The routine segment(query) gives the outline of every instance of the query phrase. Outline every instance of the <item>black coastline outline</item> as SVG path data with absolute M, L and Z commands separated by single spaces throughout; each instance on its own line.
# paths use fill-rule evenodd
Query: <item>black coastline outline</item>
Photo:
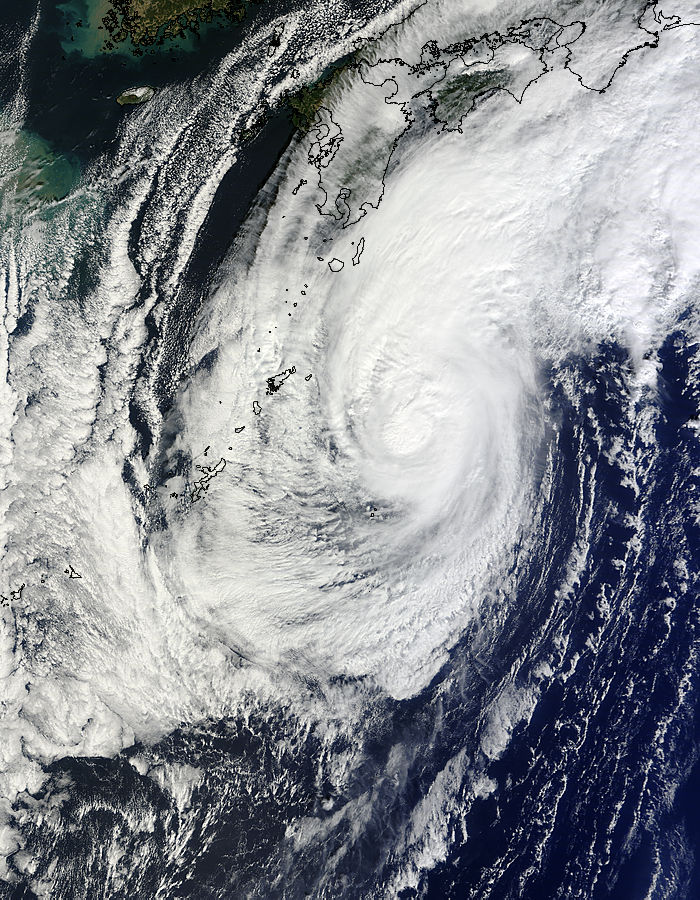
M 332 201 L 323 183 L 323 171 L 332 161 L 343 140 L 342 129 L 327 106 L 322 105 L 309 132 L 313 137 L 308 156 L 309 165 L 317 169 L 317 185 L 323 196 L 323 202 L 315 204 L 319 214 L 333 218 L 344 228 L 357 223 L 370 209 L 378 209 L 385 193 L 387 172 L 399 143 L 416 121 L 409 104 L 422 96 L 428 97 L 428 114 L 439 130 L 463 132 L 463 121 L 480 105 L 498 93 L 507 93 L 520 105 L 528 89 L 548 73 L 562 69 L 571 72 L 583 89 L 600 94 L 604 94 L 632 55 L 641 50 L 659 47 L 660 33 L 682 27 L 700 27 L 700 22 L 682 21 L 679 15 L 665 15 L 659 7 L 662 0 L 649 0 L 635 18 L 639 30 L 646 38 L 623 53 L 605 84 L 601 88 L 586 84 L 583 75 L 572 66 L 573 46 L 588 31 L 586 22 L 578 19 L 564 25 L 548 16 L 528 18 L 510 27 L 504 32 L 491 32 L 440 48 L 434 40 L 424 44 L 419 64 L 411 65 L 399 57 L 378 59 L 370 64 L 364 61 L 348 63 L 347 70 L 357 70 L 364 84 L 373 87 L 385 87 L 392 81 L 395 89 L 383 102 L 400 106 L 407 125 L 393 141 L 384 167 L 381 190 L 376 203 L 369 200 L 360 203 L 353 217 L 347 200 L 351 195 L 351 188 L 342 186 Z M 488 62 L 493 60 L 497 50 L 510 43 L 518 43 L 536 52 L 544 69 L 524 86 L 519 96 L 504 86 L 498 86 L 476 97 L 454 127 L 438 117 L 437 110 L 438 102 L 433 92 L 445 80 L 450 62 L 460 57 L 469 66 L 463 55 L 481 44 L 486 44 L 490 50 Z M 411 74 L 423 74 L 432 68 L 444 70 L 432 84 L 401 101 L 391 100 L 400 90 L 398 83 L 390 76 L 380 83 L 365 78 L 373 68 L 390 64 L 408 67 Z M 565 51 L 564 62 L 555 68 L 548 64 L 545 55 L 559 50 Z M 537 44 L 537 30 L 546 26 L 552 28 L 545 43 Z M 575 25 L 580 27 L 576 36 L 559 43 L 560 37 Z M 415 13 L 413 9 L 407 16 L 390 26 L 387 31 L 403 24 Z M 323 120 L 323 112 L 338 132 L 331 136 L 329 127 Z M 659 27 L 654 30 L 648 28 L 653 22 Z

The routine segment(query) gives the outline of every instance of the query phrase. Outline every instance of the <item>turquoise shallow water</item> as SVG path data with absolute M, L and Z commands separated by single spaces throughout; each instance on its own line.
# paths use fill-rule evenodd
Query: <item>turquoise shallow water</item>
M 254 8 L 244 26 L 218 22 L 202 28 L 199 35 L 188 34 L 185 38 L 148 48 L 137 57 L 129 41 L 107 53 L 102 46 L 104 32 L 97 30 L 105 0 L 71 0 L 69 2 L 43 8 L 29 49 L 25 93 L 27 105 L 25 128 L 37 135 L 59 155 L 72 155 L 84 164 L 111 148 L 122 118 L 130 112 L 119 107 L 115 98 L 124 90 L 136 84 L 150 84 L 157 88 L 175 82 L 188 80 L 205 71 L 238 45 L 246 32 L 280 12 L 280 4 L 271 3 Z M 8 47 L 15 45 L 19 36 L 29 28 L 36 6 L 10 0 L 0 14 L 0 21 L 4 21 L 3 35 Z M 17 73 L 9 71 L 0 77 L 0 105 L 15 90 Z
M 24 848 L 10 864 L 13 885 L 0 881 L 0 898 L 386 897 L 550 900 L 574 896 L 595 900 L 698 897 L 697 571 L 700 459 L 692 423 L 697 422 L 699 355 L 691 309 L 671 329 L 657 351 L 658 391 L 632 408 L 628 351 L 611 341 L 542 370 L 547 458 L 551 463 L 513 552 L 478 620 L 466 627 L 430 683 L 413 697 L 394 699 L 351 672 L 319 683 L 313 670 L 301 687 L 312 700 L 293 706 L 284 680 L 277 699 L 247 699 L 225 718 L 200 720 L 188 712 L 174 729 L 130 744 L 99 744 L 90 756 L 62 745 L 41 762 L 45 782 L 13 800 Z M 225 128 L 246 101 L 243 91 L 230 98 L 242 66 L 214 84 L 216 63 L 246 31 L 212 29 L 183 47 L 156 48 L 138 59 L 124 53 L 101 54 L 94 37 L 75 25 L 79 2 L 44 9 L 25 59 L 25 84 L 19 92 L 0 51 L 0 102 L 23 97 L 19 131 L 9 128 L 18 162 L 12 208 L 18 237 L 9 236 L 19 318 L 10 332 L 10 383 L 25 399 L 13 450 L 17 501 L 10 513 L 16 565 L 12 585 L 25 583 L 22 613 L 34 627 L 18 631 L 18 727 L 28 730 L 26 711 L 33 707 L 42 728 L 56 727 L 52 707 L 102 712 L 61 675 L 86 649 L 106 673 L 106 697 L 136 685 L 146 696 L 154 689 L 148 641 L 141 639 L 140 609 L 156 604 L 151 595 L 129 585 L 148 543 L 176 549 L 176 517 L 159 519 L 148 497 L 169 478 L 168 466 L 187 472 L 207 452 L 217 413 L 202 416 L 200 455 L 189 459 L 183 416 L 210 398 L 198 385 L 225 359 L 227 321 L 242 307 L 257 308 L 236 281 L 248 263 L 243 254 L 229 272 L 219 265 L 257 196 L 259 218 L 274 216 L 285 184 L 272 177 L 294 132 L 284 109 L 270 114 L 209 195 L 195 193 L 210 176 L 212 160 L 225 159 L 242 125 Z M 339 469 L 338 443 L 313 443 L 320 465 L 304 472 L 303 508 L 282 497 L 286 461 L 271 432 L 239 454 L 243 474 L 268 457 L 275 487 L 262 500 L 302 535 L 307 505 L 329 538 L 347 554 L 358 583 L 369 579 L 355 521 L 337 538 L 329 531 L 340 511 L 351 509 L 352 491 L 335 498 L 315 487 L 322 472 Z M 286 283 L 312 231 L 303 217 L 269 264 Z M 152 83 L 160 92 L 151 108 L 120 109 L 114 98 L 127 86 Z M 35 9 L 13 0 L 0 14 L 20 23 L 2 31 L 9 46 L 28 30 Z M 127 625 L 142 654 L 122 677 L 117 666 L 131 658 L 115 639 L 112 623 L 131 617 Z M 195 75 L 211 87 L 200 114 L 167 131 L 180 107 L 190 113 Z M 116 577 L 107 573 L 122 533 L 135 527 L 137 552 L 120 556 Z M 330 328 L 353 328 L 361 291 L 346 308 L 321 320 Z M 99 454 L 129 428 L 138 436 L 133 448 L 115 451 L 114 471 Z M 94 524 L 105 481 L 109 510 L 123 493 L 127 513 Z M 153 620 L 154 641 L 177 619 L 184 597 L 167 598 L 167 616 Z M 196 668 L 173 639 L 176 672 L 173 695 Z M 367 709 L 355 730 L 335 726 L 358 695 Z M 287 419 L 290 434 L 306 416 L 324 426 L 324 407 L 313 403 Z M 213 279 L 231 284 L 231 298 L 203 304 Z M 444 846 L 427 863 L 422 840 L 444 828 Z M 469 544 L 467 528 L 442 527 L 443 543 Z M 202 668 L 204 692 L 222 671 L 219 655 Z M 159 118 L 156 104 L 175 80 L 185 83 Z M 197 509 L 222 509 L 223 479 Z M 534 709 L 521 717 L 510 702 L 532 690 Z M 214 309 L 207 354 L 195 328 Z M 278 532 L 260 530 L 257 539 L 273 560 Z M 75 507 L 65 501 L 66 472 L 76 476 Z M 656 865 L 668 887 L 646 892 Z M 494 747 L 502 721 L 509 730 L 502 757 Z M 267 48 L 248 61 L 253 73 L 264 70 Z M 182 772 L 182 795 L 160 774 Z M 397 891 L 405 871 L 416 872 L 416 886 Z M 319 302 L 320 291 L 300 292 L 299 305 Z M 377 250 L 368 233 L 363 275 Z M 216 536 L 214 526 L 203 531 L 198 551 Z M 304 551 L 313 563 L 317 530 Z M 416 366 L 400 369 L 414 381 L 422 376 Z M 255 302 L 273 290 L 263 278 Z M 439 312 L 444 306 L 432 290 L 428 302 Z M 253 480 L 248 503 L 255 509 L 258 488 Z M 282 7 L 264 6 L 259 22 Z M 424 177 L 437 157 L 424 157 Z M 34 228 L 37 209 L 48 225 Z
M 92 59 L 104 55 L 134 57 L 149 56 L 166 57 L 170 60 L 186 55 L 201 55 L 212 51 L 214 47 L 225 47 L 235 43 L 242 30 L 241 26 L 217 16 L 211 23 L 199 23 L 197 34 L 188 29 L 176 39 L 166 40 L 163 44 L 150 47 L 135 47 L 129 39 L 112 46 L 109 35 L 102 22 L 111 9 L 110 0 L 68 0 L 55 8 L 61 21 L 59 28 L 61 47 L 66 54 L 76 52 L 85 58 Z M 256 7 L 250 9 L 249 18 L 255 17 Z

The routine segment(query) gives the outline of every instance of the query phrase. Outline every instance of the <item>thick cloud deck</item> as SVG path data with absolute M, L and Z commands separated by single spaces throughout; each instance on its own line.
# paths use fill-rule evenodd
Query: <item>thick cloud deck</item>
M 96 864 L 108 896 L 118 897 L 140 865 L 164 897 L 199 853 L 194 836 L 238 820 L 265 822 L 265 840 L 239 841 L 226 888 L 242 896 L 326 896 L 390 896 L 424 888 L 446 860 L 458 870 L 461 850 L 493 808 L 510 823 L 500 856 L 489 844 L 466 875 L 473 896 L 491 897 L 519 859 L 522 897 L 537 896 L 539 872 L 559 838 L 558 803 L 583 835 L 592 820 L 622 862 L 645 822 L 660 822 L 663 790 L 635 783 L 629 839 L 615 830 L 629 771 L 658 771 L 657 784 L 683 779 L 671 735 L 685 708 L 692 627 L 677 599 L 689 589 L 693 547 L 685 521 L 696 434 L 669 404 L 689 384 L 700 264 L 698 32 L 692 7 L 583 2 L 547 17 L 525 5 L 427 3 L 414 10 L 374 11 L 384 33 L 355 53 L 330 86 L 309 132 L 293 138 L 199 305 L 189 302 L 190 265 L 222 181 L 259 109 L 295 86 L 293 59 L 311 71 L 316 52 L 333 60 L 353 49 L 338 8 L 319 37 L 324 8 L 287 20 L 278 46 L 259 35 L 203 79 L 195 100 L 181 88 L 163 89 L 124 126 L 119 144 L 49 216 L 6 214 L 2 509 L 5 547 L 0 668 L 5 696 L 1 777 L 4 873 L 46 896 L 68 896 L 61 847 L 73 808 L 119 810 L 117 795 L 81 794 L 78 757 L 98 757 L 135 799 L 123 834 L 103 838 L 119 865 Z M 599 865 L 581 855 L 560 873 L 561 896 L 595 896 Z M 664 655 L 669 705 L 652 709 L 643 660 Z M 557 748 L 543 751 L 545 712 Z M 21 126 L 21 103 L 7 133 Z

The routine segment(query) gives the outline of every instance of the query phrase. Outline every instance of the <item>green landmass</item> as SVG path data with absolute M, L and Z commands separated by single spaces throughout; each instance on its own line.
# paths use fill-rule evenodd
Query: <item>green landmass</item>
M 184 36 L 186 31 L 198 32 L 201 23 L 211 23 L 217 16 L 232 22 L 239 22 L 244 19 L 251 4 L 263 2 L 265 0 L 110 0 L 110 9 L 101 21 L 110 38 L 105 42 L 105 49 L 110 50 L 117 44 L 129 39 L 136 48 L 163 43 L 167 40 Z
M 340 62 L 330 71 L 323 75 L 314 83 L 304 86 L 300 90 L 286 95 L 286 101 L 292 111 L 292 121 L 295 127 L 307 133 L 313 123 L 326 95 L 345 70 L 354 63 L 354 55 Z
M 264 126 L 265 124 L 265 114 L 263 113 L 252 125 L 243 129 L 241 133 L 241 139 L 243 143 L 248 143 L 256 138 Z
M 437 104 L 437 116 L 440 120 L 450 122 L 458 122 L 475 101 L 484 95 L 505 87 L 509 81 L 509 72 L 504 69 L 475 68 L 475 70 L 466 72 L 452 78 L 435 92 L 435 97 Z

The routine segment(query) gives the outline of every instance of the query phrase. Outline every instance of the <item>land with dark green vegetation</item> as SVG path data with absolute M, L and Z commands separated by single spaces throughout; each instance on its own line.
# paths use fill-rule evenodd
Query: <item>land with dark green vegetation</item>
M 286 100 L 292 111 L 292 121 L 295 127 L 304 132 L 308 131 L 311 127 L 327 93 L 340 77 L 354 62 L 354 56 L 344 60 L 316 81 L 303 87 L 298 91 L 287 95 Z
M 474 71 L 465 73 L 451 79 L 442 87 L 435 91 L 436 111 L 438 119 L 453 124 L 463 117 L 465 109 L 469 110 L 478 100 L 498 90 L 504 89 L 509 84 L 509 72 L 504 69 L 497 69 L 479 68 Z
M 252 4 L 264 2 L 264 0 L 111 0 L 111 8 L 102 21 L 110 37 L 104 44 L 108 51 L 129 38 L 136 49 L 155 44 L 159 44 L 184 35 L 186 31 L 198 32 L 201 23 L 210 23 L 216 18 L 235 23 L 243 21 Z

